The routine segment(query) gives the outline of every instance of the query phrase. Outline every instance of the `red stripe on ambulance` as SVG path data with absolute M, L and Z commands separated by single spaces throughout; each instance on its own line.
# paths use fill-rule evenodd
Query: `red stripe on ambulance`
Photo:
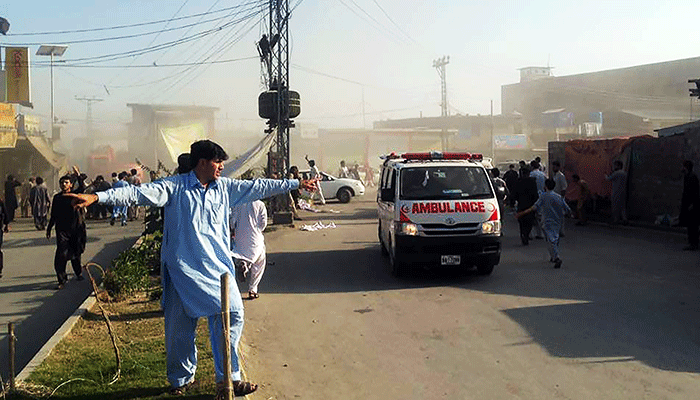
M 465 202 L 455 202 L 454 205 L 449 202 L 431 202 L 413 203 L 411 214 L 436 213 L 481 213 L 485 212 L 485 202 Z

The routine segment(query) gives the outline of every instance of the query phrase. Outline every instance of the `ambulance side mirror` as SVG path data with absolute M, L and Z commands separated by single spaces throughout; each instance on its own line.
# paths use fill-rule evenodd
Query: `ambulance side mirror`
M 381 191 L 380 197 L 382 201 L 391 202 L 395 201 L 394 200 L 394 189 L 392 188 L 382 188 Z

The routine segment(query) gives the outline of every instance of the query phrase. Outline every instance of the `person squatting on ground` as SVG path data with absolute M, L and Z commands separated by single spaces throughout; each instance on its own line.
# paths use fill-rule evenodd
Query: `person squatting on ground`
M 537 189 L 535 179 L 529 176 L 529 168 L 525 167 L 520 170 L 521 175 L 516 184 L 515 190 L 511 195 L 517 202 L 517 211 L 525 211 L 534 205 L 538 199 L 539 195 Z M 523 245 L 528 245 L 532 228 L 537 222 L 534 214 L 531 213 L 518 218 L 521 241 Z
M 266 250 L 263 232 L 267 225 L 267 210 L 263 201 L 257 200 L 253 202 L 239 204 L 232 209 L 230 219 L 230 226 L 233 233 L 232 251 L 231 252 L 236 270 L 236 275 L 240 282 L 245 282 L 247 285 L 248 299 L 258 299 L 258 286 L 262 278 L 266 265 Z
M 31 188 L 29 199 L 35 226 L 37 230 L 42 231 L 47 227 L 47 217 L 51 201 L 48 193 L 48 189 L 45 184 L 42 177 L 36 177 L 36 185 Z
M 700 183 L 697 176 L 693 171 L 694 166 L 691 160 L 684 161 L 682 170 L 683 174 L 683 189 L 681 203 L 681 209 L 679 217 L 679 222 L 681 226 L 687 226 L 688 246 L 683 249 L 693 251 L 698 249 L 699 242 L 700 210 Z
M 4 265 L 4 256 L 2 251 L 3 237 L 4 233 L 9 233 L 9 226 L 10 222 L 9 219 L 9 215 L 6 210 L 4 202 L 0 198 L 0 278 L 2 278 L 2 274 Z
M 110 225 L 114 225 L 117 218 L 121 218 L 120 219 L 121 226 L 126 226 L 127 222 L 128 205 L 114 205 L 110 221 Z M 121 172 L 118 176 L 118 181 L 111 186 L 114 188 L 128 187 L 130 185 L 127 181 L 128 174 L 125 172 Z
M 224 273 L 234 273 L 233 261 L 230 255 L 230 240 L 229 217 L 231 207 L 290 191 L 301 186 L 310 190 L 316 181 L 258 179 L 245 181 L 235 180 L 220 176 L 228 155 L 219 145 L 206 139 L 192 144 L 190 150 L 190 164 L 193 170 L 188 173 L 171 176 L 146 184 L 116 188 L 93 195 L 72 195 L 76 207 L 85 207 L 95 202 L 125 206 L 134 204 L 163 207 L 165 212 L 161 264 L 163 292 L 162 304 L 164 312 L 167 377 L 172 387 L 171 394 L 184 394 L 193 383 L 197 364 L 197 354 L 195 338 L 197 322 L 200 317 L 207 317 L 216 373 L 217 399 L 224 396 L 224 379 L 232 379 L 234 392 L 237 397 L 256 391 L 257 385 L 242 381 L 237 354 L 237 348 L 243 326 L 243 304 L 237 285 L 230 286 L 230 317 L 231 371 L 224 371 L 223 351 L 224 339 L 220 333 L 222 325 L 220 278 Z
M 53 197 L 51 211 L 51 216 L 47 226 L 46 237 L 50 239 L 52 230 L 55 224 L 56 230 L 56 242 L 57 246 L 54 261 L 54 266 L 58 282 L 57 289 L 62 289 L 67 280 L 66 267 L 68 261 L 70 260 L 77 281 L 83 280 L 82 271 L 81 256 L 85 249 L 86 241 L 86 228 L 83 214 L 83 210 L 73 208 L 71 198 L 65 195 L 71 193 L 72 185 L 70 176 L 66 175 L 59 179 L 60 192 Z
M 553 191 L 555 187 L 555 182 L 551 179 L 547 179 L 545 183 L 546 191 L 545 193 L 540 194 L 539 198 L 533 206 L 516 214 L 516 218 L 522 218 L 529 214 L 538 210 L 542 213 L 543 219 L 543 228 L 548 245 L 548 249 L 550 256 L 550 262 L 554 262 L 554 268 L 560 268 L 562 263 L 559 253 L 559 237 L 560 231 L 565 215 L 570 214 L 571 210 L 562 197 Z
M 623 169 L 623 162 L 617 159 L 613 164 L 614 171 L 609 175 L 604 178 L 612 183 L 611 198 L 611 206 L 612 224 L 617 224 L 621 222 L 627 225 L 626 204 L 626 197 L 627 175 Z

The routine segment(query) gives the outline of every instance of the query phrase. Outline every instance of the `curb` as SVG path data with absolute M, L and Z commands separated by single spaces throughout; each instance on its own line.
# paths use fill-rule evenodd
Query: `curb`
M 16 377 L 17 382 L 26 380 L 33 371 L 47 358 L 58 343 L 70 333 L 75 325 L 82 316 L 92 308 L 96 302 L 96 293 L 92 291 L 87 298 L 61 326 L 35 355 Z M 133 248 L 139 246 L 143 241 L 143 234 L 135 242 L 131 247 Z
M 80 318 L 95 304 L 96 300 L 92 292 L 88 297 L 71 316 L 67 319 L 50 339 L 42 347 L 16 377 L 17 382 L 26 380 L 33 371 L 46 359 L 57 344 L 72 331 L 73 328 Z

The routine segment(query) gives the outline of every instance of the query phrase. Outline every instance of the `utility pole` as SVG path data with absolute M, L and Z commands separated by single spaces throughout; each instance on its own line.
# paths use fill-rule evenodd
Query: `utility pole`
M 259 96 L 259 116 L 268 119 L 267 123 L 270 128 L 265 131 L 268 133 L 276 131 L 273 149 L 268 155 L 268 173 L 276 173 L 282 178 L 290 166 L 289 130 L 295 125 L 292 119 L 300 114 L 300 98 L 297 92 L 289 90 L 289 28 L 288 23 L 290 15 L 289 0 L 269 0 L 269 36 L 263 35 L 257 45 L 260 57 L 267 74 L 266 79 L 268 90 Z
M 81 97 L 75 96 L 76 100 L 85 102 L 87 106 L 86 119 L 86 137 L 90 137 L 92 134 L 93 119 L 92 116 L 92 103 L 99 102 L 103 101 L 103 99 L 95 97 L 96 96 L 90 97 L 84 97 L 86 96 Z
M 441 116 L 443 120 L 441 136 L 441 142 L 442 152 L 447 150 L 447 118 L 449 116 L 449 112 L 447 100 L 446 75 L 446 70 L 445 66 L 449 63 L 449 56 L 444 56 L 433 61 L 433 67 L 437 70 L 441 80 Z

